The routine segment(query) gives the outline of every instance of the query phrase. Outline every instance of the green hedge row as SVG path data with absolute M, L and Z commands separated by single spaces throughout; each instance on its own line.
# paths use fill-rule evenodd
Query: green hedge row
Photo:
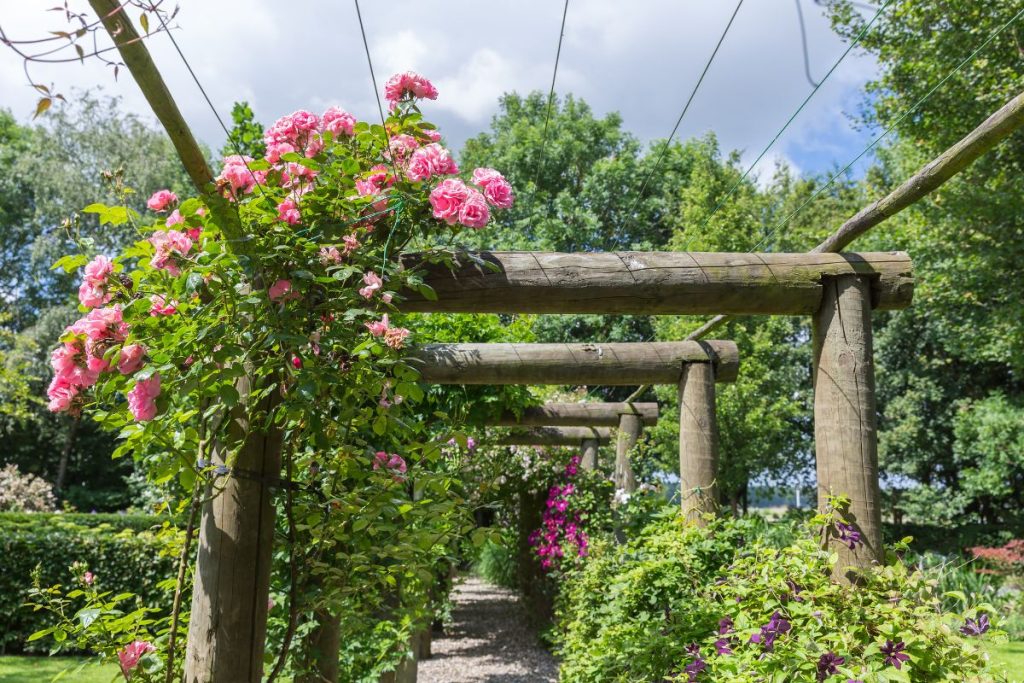
M 910 547 L 917 552 L 930 551 L 947 555 L 961 554 L 969 548 L 978 546 L 993 547 L 1001 546 L 1016 538 L 1024 538 L 1024 523 L 1018 520 L 1013 520 L 1001 525 L 969 524 L 957 526 L 948 526 L 917 524 L 883 524 L 883 532 L 886 542 L 893 542 L 907 536 L 914 537 Z
M 145 514 L 99 513 L 40 513 L 0 512 L 0 528 L 8 528 L 12 526 L 26 526 L 37 527 L 56 522 L 62 522 L 87 527 L 109 526 L 115 530 L 128 529 L 136 531 L 147 531 L 162 524 L 169 518 Z
M 120 515 L 19 514 L 2 514 L 0 518 L 0 653 L 46 650 L 45 639 L 26 644 L 28 635 L 49 625 L 49 615 L 23 607 L 32 584 L 31 573 L 37 565 L 41 567 L 43 586 L 73 582 L 69 568 L 75 561 L 84 562 L 96 576 L 97 585 L 103 590 L 137 593 L 148 605 L 169 608 L 171 597 L 168 592 L 157 589 L 157 583 L 175 574 L 175 558 L 160 555 L 161 547 L 152 533 L 137 529 L 148 529 L 161 521 L 156 517 Z

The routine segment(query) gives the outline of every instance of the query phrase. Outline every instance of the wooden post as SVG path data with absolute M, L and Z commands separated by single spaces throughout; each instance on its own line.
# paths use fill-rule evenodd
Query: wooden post
M 309 675 L 301 679 L 301 683 L 337 683 L 339 675 L 340 631 L 340 617 L 325 610 L 319 610 L 316 615 L 317 624 L 310 638 L 312 649 L 312 670 Z
M 679 440 L 680 470 L 680 496 L 682 509 L 690 520 L 700 524 L 704 513 L 714 512 L 717 508 L 717 488 L 718 438 L 713 367 L 711 363 L 690 363 L 684 366 L 679 388 L 680 429 Z
M 581 441 L 581 467 L 585 470 L 592 471 L 597 468 L 598 456 L 598 439 L 588 438 Z
M 282 433 L 274 428 L 268 433 L 251 431 L 247 413 L 250 390 L 248 378 L 242 376 L 235 385 L 241 398 L 229 416 L 229 443 L 243 443 L 228 474 L 217 477 L 208 489 L 201 518 L 185 666 L 186 683 L 208 683 L 212 681 L 232 681 L 257 683 L 262 677 L 274 529 L 274 514 L 271 487 L 279 481 L 281 466 Z M 214 465 L 228 467 L 223 447 L 215 446 L 213 456 Z M 274 404 L 273 395 L 261 403 L 261 411 L 270 411 Z
M 844 495 L 852 501 L 844 516 L 860 533 L 863 544 L 852 550 L 832 533 L 830 546 L 840 556 L 834 572 L 837 577 L 853 578 L 847 567 L 862 568 L 883 560 L 880 493 L 878 476 L 875 387 L 873 363 L 870 284 L 865 277 L 843 276 L 825 280 L 826 295 L 821 309 L 813 318 L 814 366 L 813 370 L 816 461 L 819 509 L 825 506 L 829 495 Z
M 639 439 L 642 427 L 641 417 L 637 414 L 625 413 L 620 416 L 616 447 L 616 456 L 614 474 L 615 488 L 623 489 L 628 493 L 633 493 L 636 489 L 636 481 L 630 460 L 630 453 Z

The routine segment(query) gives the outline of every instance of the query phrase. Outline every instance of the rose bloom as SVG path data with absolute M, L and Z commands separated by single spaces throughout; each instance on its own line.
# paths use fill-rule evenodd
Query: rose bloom
M 155 401 L 161 391 L 159 374 L 154 374 L 150 378 L 138 381 L 135 386 L 127 395 L 130 410 L 136 421 L 151 421 L 156 416 L 157 408 Z
M 165 298 L 159 294 L 155 294 L 150 297 L 151 307 L 149 312 L 151 316 L 163 315 L 164 316 L 173 315 L 177 311 L 176 306 L 178 305 L 177 301 L 173 301 L 167 302 Z
M 302 297 L 298 292 L 294 291 L 289 280 L 282 279 L 275 282 L 268 290 L 268 295 L 271 301 L 276 302 L 281 302 Z
M 459 223 L 467 227 L 478 229 L 485 227 L 489 220 L 490 216 L 490 212 L 486 201 L 483 195 L 479 192 L 475 190 L 469 190 L 469 194 L 460 209 L 458 219 Z
M 436 100 L 438 92 L 431 82 L 420 74 L 410 71 L 393 75 L 385 84 L 385 96 L 393 110 L 399 100 L 408 95 L 417 98 Z
M 389 327 L 384 333 L 385 344 L 394 349 L 399 349 L 403 347 L 405 339 L 409 336 L 410 332 L 409 330 L 405 328 Z
M 149 652 L 153 652 L 156 648 L 150 642 L 139 640 L 135 640 L 117 653 L 118 655 L 121 671 L 126 678 L 130 679 L 133 671 L 137 666 L 142 656 Z
M 360 289 L 358 294 L 368 300 L 372 298 L 375 292 L 376 292 L 382 287 L 383 283 L 382 279 L 373 271 L 369 271 L 363 275 L 363 281 L 366 286 Z
M 164 211 L 170 206 L 178 202 L 178 198 L 176 194 L 167 189 L 163 189 L 155 192 L 147 201 L 147 207 L 154 211 L 160 212 Z
M 301 218 L 299 210 L 296 201 L 292 198 L 288 198 L 278 205 L 278 218 L 283 221 L 291 225 L 297 224 Z
M 460 210 L 468 197 L 470 190 L 462 181 L 456 178 L 449 178 L 441 182 L 429 195 L 429 200 L 433 210 L 433 216 L 444 221 L 450 225 L 455 223 L 458 219 Z
M 328 108 L 321 117 L 321 127 L 323 131 L 328 131 L 332 133 L 336 139 L 342 135 L 352 136 L 354 132 L 354 126 L 357 121 L 353 115 L 337 106 Z
M 123 347 L 121 351 L 117 367 L 119 372 L 124 375 L 132 374 L 142 367 L 146 350 L 146 348 L 140 344 L 131 344 Z
M 372 336 L 377 337 L 384 335 L 390 327 L 389 319 L 387 314 L 384 314 L 381 320 L 368 323 L 364 323 Z

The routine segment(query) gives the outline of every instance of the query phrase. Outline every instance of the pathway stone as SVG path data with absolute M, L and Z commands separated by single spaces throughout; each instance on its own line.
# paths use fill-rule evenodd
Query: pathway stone
M 453 597 L 453 623 L 447 627 L 444 636 L 435 638 L 432 645 L 432 657 L 419 663 L 418 683 L 556 683 L 558 678 L 558 663 L 538 642 L 536 635 L 527 625 L 522 607 L 515 592 L 491 585 L 476 577 L 467 577 L 456 587 Z

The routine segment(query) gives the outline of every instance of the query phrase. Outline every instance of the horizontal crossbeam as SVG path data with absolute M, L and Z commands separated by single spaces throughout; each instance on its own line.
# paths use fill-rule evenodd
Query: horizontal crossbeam
M 415 253 L 402 259 L 404 268 L 422 269 L 425 282 L 435 291 L 438 300 L 430 300 L 417 291 L 404 291 L 401 307 L 404 311 L 558 314 L 748 314 L 811 315 L 819 309 L 823 294 L 822 278 L 845 274 L 870 275 L 872 305 L 881 310 L 903 309 L 912 302 L 913 275 L 910 257 L 902 252 L 852 253 L 751 253 L 657 252 L 574 253 L 525 252 L 456 253 L 452 271 L 446 263 L 426 263 Z
M 550 446 L 581 446 L 585 440 L 595 440 L 600 445 L 608 445 L 611 440 L 611 430 L 607 428 L 567 427 L 538 427 L 528 430 L 516 431 L 498 438 L 493 442 L 497 445 Z
M 619 427 L 621 415 L 637 415 L 644 426 L 652 426 L 656 424 L 659 416 L 659 405 L 655 402 L 632 403 L 594 402 L 592 403 L 549 403 L 545 405 L 525 408 L 519 416 L 512 412 L 507 412 L 492 420 L 486 421 L 487 425 L 508 427 L 523 426 L 538 426 Z
M 643 384 L 674 384 L 679 381 L 684 363 L 702 362 L 715 364 L 717 382 L 733 382 L 738 374 L 739 358 L 737 345 L 730 341 L 707 341 L 703 342 L 665 342 L 590 344 L 525 344 L 503 343 L 481 344 L 432 344 L 412 348 L 407 361 L 420 370 L 422 381 L 435 384 L 548 385 L 586 385 L 629 386 Z

